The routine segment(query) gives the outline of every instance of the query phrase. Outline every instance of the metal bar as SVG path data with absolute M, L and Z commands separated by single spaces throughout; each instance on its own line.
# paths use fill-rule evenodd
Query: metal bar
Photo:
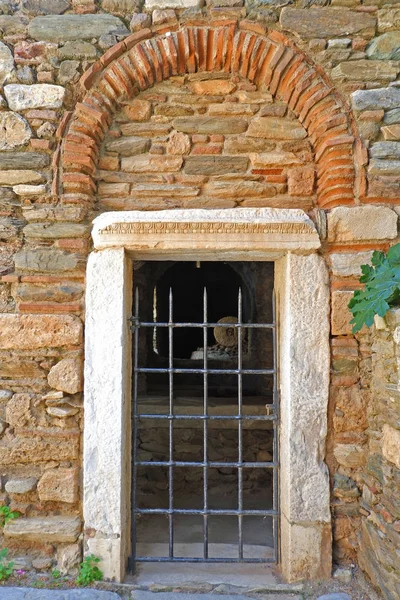
M 273 367 L 274 371 L 273 380 L 273 403 L 276 408 L 277 414 L 277 420 L 273 422 L 273 458 L 274 462 L 278 463 L 278 468 L 273 470 L 273 510 L 278 512 L 279 504 L 279 448 L 278 437 L 279 433 L 278 429 L 279 409 L 278 386 L 277 377 L 277 351 L 276 328 L 274 328 L 272 333 L 273 337 Z M 273 518 L 273 532 L 274 554 L 275 561 L 278 562 L 278 549 L 279 538 L 278 531 L 279 525 L 278 518 Z M 273 290 L 272 300 L 273 322 L 276 323 L 275 293 Z
M 174 553 L 173 542 L 174 533 L 173 508 L 173 497 L 174 483 L 173 478 L 174 474 L 173 439 L 173 420 L 169 420 L 169 462 L 171 463 L 169 467 L 169 508 L 171 512 L 169 514 L 169 559 L 173 558 Z M 169 412 L 172 417 L 174 409 L 173 402 L 173 328 L 172 324 L 173 320 L 173 299 L 172 288 L 169 289 L 169 323 L 170 323 L 168 331 L 169 347 Z
M 194 369 L 186 368 L 188 369 L 176 368 L 142 368 L 137 369 L 138 373 L 163 373 L 186 374 L 204 374 L 204 369 Z M 260 369 L 256 370 L 252 369 L 244 369 L 241 371 L 242 375 L 273 375 L 274 373 L 273 369 Z M 238 375 L 239 373 L 238 369 L 208 369 L 206 372 L 210 374 Z
M 277 512 L 271 509 L 259 510 L 242 510 L 242 511 L 234 509 L 207 509 L 207 511 L 200 509 L 174 509 L 170 510 L 168 509 L 148 508 L 138 509 L 136 509 L 136 514 L 151 514 L 170 515 L 171 513 L 175 514 L 188 515 L 218 515 L 237 516 L 241 514 L 243 515 L 258 516 L 271 516 L 269 517 L 277 516 Z
M 136 492 L 137 470 L 137 423 L 136 414 L 138 410 L 138 373 L 137 369 L 138 363 L 139 331 L 137 326 L 134 331 L 134 347 L 133 370 L 133 417 L 134 415 L 132 430 L 132 505 L 131 528 L 131 540 L 132 545 L 130 563 L 130 572 L 134 574 L 135 568 L 136 542 Z M 134 316 L 136 320 L 135 322 L 138 323 L 139 317 L 139 291 L 136 287 L 135 294 L 135 299 Z
M 140 322 L 140 327 L 152 328 L 157 327 L 164 327 L 166 328 L 171 326 L 174 328 L 201 328 L 205 327 L 209 328 L 213 328 L 217 327 L 222 328 L 237 328 L 239 327 L 238 323 L 212 323 L 214 322 L 207 323 L 187 322 L 183 323 L 179 322 L 175 323 L 163 322 Z M 243 323 L 242 326 L 243 329 L 272 329 L 276 326 L 274 324 L 254 323 Z
M 276 468 L 279 464 L 275 462 L 223 462 L 207 461 L 206 463 L 202 462 L 176 461 L 137 461 L 137 466 L 157 466 L 168 467 L 172 466 L 179 467 L 203 467 L 207 466 L 210 468 L 221 468 L 225 467 L 230 468 Z
M 242 432 L 242 406 L 243 402 L 242 375 L 242 329 L 241 325 L 242 321 L 242 293 L 241 288 L 239 288 L 238 295 L 238 377 L 238 418 L 238 463 L 243 463 Z M 242 513 L 243 509 L 243 469 L 239 465 L 238 470 L 238 508 L 239 512 L 238 519 L 238 533 L 239 559 L 243 560 L 243 517 Z
M 243 415 L 240 417 L 236 415 L 183 415 L 155 414 L 140 413 L 134 417 L 138 420 L 142 419 L 177 420 L 201 420 L 205 421 L 222 420 L 226 420 L 230 421 L 234 420 L 265 421 L 273 421 L 277 420 L 277 415 Z
M 275 561 L 273 558 L 247 559 L 219 558 L 212 558 L 204 559 L 203 557 L 199 558 L 191 557 L 192 558 L 180 557 L 175 557 L 172 559 L 161 557 L 137 557 L 135 561 L 140 562 L 163 563 L 173 562 L 192 563 L 274 563 Z
M 207 374 L 208 362 L 207 350 L 208 344 L 207 327 L 206 325 L 208 317 L 208 305 L 207 290 L 205 286 L 203 296 L 203 319 L 204 323 L 203 332 L 203 367 L 204 371 L 203 376 L 203 450 L 204 453 L 203 458 L 205 465 L 203 469 L 203 504 L 204 508 L 203 525 L 203 555 L 204 559 L 208 559 L 208 516 L 207 512 L 208 506 L 208 467 L 207 463 L 208 459 L 208 418 L 208 372 Z

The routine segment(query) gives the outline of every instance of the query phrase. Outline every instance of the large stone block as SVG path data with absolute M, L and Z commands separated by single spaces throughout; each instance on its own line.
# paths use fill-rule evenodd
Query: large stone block
M 390 462 L 395 464 L 398 469 L 400 469 L 400 430 L 394 428 L 386 424 L 384 424 L 382 432 L 383 433 L 382 440 L 382 453 L 385 458 Z
M 103 35 L 111 34 L 124 36 L 128 35 L 129 31 L 121 20 L 117 17 L 105 14 L 98 14 L 76 15 L 69 14 L 58 16 L 49 16 L 37 17 L 32 20 L 29 26 L 29 34 L 31 38 L 42 41 L 60 42 L 64 41 L 83 40 L 98 38 Z
M 78 499 L 78 468 L 59 468 L 57 469 L 49 469 L 45 471 L 40 480 L 37 487 L 40 500 L 43 502 L 48 501 L 54 502 L 75 503 Z
M 71 394 L 75 394 L 83 390 L 83 373 L 82 371 L 83 367 L 81 359 L 69 358 L 64 358 L 51 368 L 48 377 L 48 384 L 53 388 Z
M 28 238 L 43 239 L 59 239 L 68 238 L 66 239 L 85 237 L 88 231 L 88 227 L 86 225 L 75 223 L 31 223 L 25 227 L 23 231 L 25 236 Z
M 230 173 L 243 173 L 247 170 L 248 158 L 244 156 L 194 156 L 190 156 L 185 159 L 185 164 L 184 169 L 187 174 L 210 175 L 220 175 Z
M 375 143 L 371 146 L 369 151 L 372 158 L 389 159 L 393 159 L 400 160 L 400 142 L 394 141 L 384 141 Z
M 385 32 L 399 29 L 400 25 L 400 9 L 396 7 L 391 8 L 383 8 L 378 11 L 378 32 Z
M 353 291 L 343 291 L 337 290 L 332 292 L 331 331 L 332 335 L 347 335 L 352 333 L 352 325 L 349 323 L 353 316 L 348 307 L 349 302 L 353 296 Z
M 30 250 L 20 250 L 15 256 L 14 260 L 16 269 L 21 271 L 44 272 L 63 272 L 75 270 L 78 266 L 78 258 L 76 255 L 55 249 L 44 249 Z
M 386 88 L 383 88 L 367 90 L 358 90 L 352 93 L 352 105 L 354 110 L 377 110 L 382 109 L 386 110 L 399 108 L 400 104 L 400 88 L 394 87 L 390 87 Z
M 147 152 L 150 148 L 151 143 L 150 139 L 140 137 L 136 136 L 125 136 L 109 141 L 106 145 L 106 149 L 111 152 L 116 152 L 123 156 L 130 156 L 140 154 Z
M 9 78 L 14 68 L 14 60 L 13 55 L 11 51 L 7 45 L 0 41 L 0 85 L 3 85 Z
M 352 34 L 375 35 L 376 18 L 370 14 L 346 10 L 341 7 L 324 7 L 312 8 L 307 10 L 295 8 L 285 7 L 281 13 L 280 22 L 283 29 L 293 32 L 304 38 L 329 38 Z
M 400 31 L 389 32 L 375 38 L 371 41 L 366 50 L 366 53 L 369 59 L 378 60 L 400 60 Z
M 163 9 L 168 9 L 199 8 L 204 5 L 204 0 L 145 0 L 145 8 L 151 10 L 156 8 Z
M 372 251 L 365 251 L 367 252 L 347 253 L 334 253 L 330 255 L 332 274 L 340 277 L 359 277 L 361 274 L 361 265 L 370 263 Z
M 4 87 L 4 92 L 9 106 L 11 110 L 18 111 L 37 108 L 60 108 L 63 102 L 66 89 L 60 86 L 49 84 L 35 84 L 31 85 L 15 84 L 9 84 Z
M 392 239 L 397 238 L 397 221 L 398 217 L 396 213 L 388 207 L 368 206 L 350 208 L 346 207 L 338 207 L 333 209 L 328 215 L 328 241 L 333 242 L 339 242 Z
M 12 438 L 11 441 L 4 436 L 1 441 L 0 450 L 0 464 L 6 466 L 19 464 L 29 464 L 50 461 L 67 461 L 79 459 L 79 445 L 80 440 L 77 432 L 66 437 L 65 435 L 58 436 L 54 434 L 48 435 L 42 431 L 38 433 L 29 429 L 27 436 L 17 436 Z M 6 441 L 5 445 L 2 440 Z
M 9 479 L 5 485 L 5 490 L 10 494 L 25 494 L 30 492 L 36 489 L 37 481 L 36 477 L 30 477 L 26 478 Z
M 30 350 L 38 348 L 72 346 L 79 345 L 82 341 L 82 337 L 83 329 L 81 320 L 77 317 L 72 315 L 33 315 L 11 314 L 0 314 L 0 348 L 6 350 L 11 349 Z
M 247 121 L 240 118 L 221 118 L 199 117 L 182 117 L 174 119 L 173 125 L 176 130 L 191 134 L 232 134 L 243 133 L 247 128 Z
M 150 155 L 145 156 L 137 156 L 122 158 L 121 163 L 121 170 L 123 171 L 137 173 L 145 173 L 174 172 L 179 171 L 182 165 L 182 157 L 177 157 Z
M 6 171 L 0 171 L 0 185 L 15 186 L 21 184 L 38 184 L 43 182 L 44 178 L 42 174 L 38 172 L 30 170 L 8 170 Z
M 76 541 L 81 531 L 81 522 L 79 517 L 69 516 L 53 516 L 51 517 L 41 517 L 21 518 L 9 521 L 4 528 L 4 534 L 6 538 L 10 538 L 27 541 L 37 541 L 51 543 L 70 543 Z
M 333 453 L 338 463 L 342 466 L 347 468 L 356 469 L 361 467 L 365 464 L 366 458 L 365 450 L 361 446 L 354 444 L 337 444 L 334 449 Z
M 28 123 L 22 116 L 12 112 L 0 112 L 0 129 L 1 133 L 0 140 L 0 151 L 9 150 L 22 146 L 28 143 L 32 136 L 32 132 Z
M 369 175 L 393 176 L 398 176 L 400 173 L 400 160 L 389 160 L 372 158 L 369 165 L 368 170 Z
M 51 14 L 56 15 L 61 14 L 70 8 L 71 5 L 69 0 L 22 0 L 22 11 L 27 14 L 35 16 L 40 15 L 47 15 Z
M 398 67 L 388 62 L 364 60 L 342 62 L 332 70 L 331 75 L 333 79 L 339 79 L 347 81 L 374 81 L 378 80 L 385 81 L 394 81 L 396 78 L 399 71 Z
M 261 137 L 276 140 L 282 140 L 303 139 L 307 137 L 307 133 L 300 123 L 291 121 L 286 119 L 281 119 L 273 117 L 258 117 L 251 120 L 249 127 L 246 134 L 255 137 Z
M 7 402 L 5 420 L 13 428 L 23 427 L 28 424 L 31 419 L 30 406 L 31 408 L 31 395 L 26 393 L 15 393 L 8 403 Z
M 50 157 L 45 154 L 37 152 L 2 152 L 0 155 L 0 170 L 29 169 L 41 169 L 47 167 L 50 162 Z

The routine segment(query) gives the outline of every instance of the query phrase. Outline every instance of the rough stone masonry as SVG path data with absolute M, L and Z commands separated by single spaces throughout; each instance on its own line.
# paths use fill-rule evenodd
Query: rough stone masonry
M 301 208 L 316 222 L 323 244 L 323 255 L 331 273 L 331 397 L 328 416 L 329 434 L 325 457 L 331 471 L 334 557 L 337 563 L 359 563 L 389 600 L 400 596 L 400 505 L 400 423 L 398 418 L 397 317 L 371 336 L 365 332 L 352 336 L 347 303 L 359 283 L 360 265 L 369 260 L 373 249 L 386 249 L 398 240 L 398 214 L 400 199 L 400 10 L 396 2 L 347 0 L 282 2 L 273 0 L 0 0 L 0 485 L 0 500 L 22 516 L 3 527 L 0 542 L 25 568 L 40 571 L 54 567 L 73 573 L 82 557 L 81 443 L 83 426 L 82 374 L 86 259 L 91 249 L 91 220 L 103 211 L 254 207 Z

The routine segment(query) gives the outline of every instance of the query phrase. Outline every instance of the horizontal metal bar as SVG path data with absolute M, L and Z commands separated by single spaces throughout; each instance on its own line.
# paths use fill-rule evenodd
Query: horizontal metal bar
M 204 327 L 213 328 L 217 327 L 220 328 L 231 328 L 252 329 L 274 329 L 276 324 L 258 323 L 211 323 L 173 322 L 142 322 L 131 316 L 130 321 L 133 323 L 132 328 L 143 327 L 150 328 L 154 327 L 161 328 L 163 327 L 168 328 L 206 328 Z
M 210 461 L 208 462 L 170 461 L 137 461 L 137 466 L 156 467 L 169 467 L 173 466 L 178 467 L 206 467 L 225 468 L 223 467 L 236 468 L 240 467 L 247 468 L 277 468 L 279 463 L 273 462 L 223 462 Z
M 229 415 L 180 415 L 158 414 L 138 414 L 133 417 L 137 420 L 142 419 L 179 420 L 202 420 L 200 421 L 209 420 L 245 420 L 254 421 L 252 420 L 261 421 L 273 421 L 277 420 L 277 415 L 243 415 L 239 416 Z
M 140 562 L 150 562 L 154 563 L 161 562 L 168 562 L 172 563 L 176 562 L 185 563 L 276 563 L 276 558 L 244 558 L 214 558 L 176 557 L 171 558 L 165 557 L 139 557 L 135 556 L 135 561 Z M 273 549 L 269 546 L 267 547 Z
M 166 373 L 189 374 L 205 374 L 203 373 L 211 374 L 252 375 L 274 375 L 275 373 L 274 369 L 210 369 L 170 368 L 153 368 L 141 367 L 134 370 L 138 373 Z
M 261 510 L 253 510 L 217 509 L 174 509 L 144 508 L 135 508 L 134 512 L 138 514 L 148 514 L 167 515 L 171 514 L 190 515 L 232 516 L 236 516 L 240 515 L 245 516 L 251 516 L 278 517 L 279 513 L 275 510 L 271 509 Z

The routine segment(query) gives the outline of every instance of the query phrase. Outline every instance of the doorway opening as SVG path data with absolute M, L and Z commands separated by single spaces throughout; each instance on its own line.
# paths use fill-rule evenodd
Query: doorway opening
M 276 337 L 274 299 L 274 266 L 272 262 L 149 262 L 136 264 L 135 277 L 135 306 L 132 320 L 133 340 L 133 434 L 132 546 L 131 571 L 137 562 L 278 562 L 278 429 L 279 421 L 276 366 Z

